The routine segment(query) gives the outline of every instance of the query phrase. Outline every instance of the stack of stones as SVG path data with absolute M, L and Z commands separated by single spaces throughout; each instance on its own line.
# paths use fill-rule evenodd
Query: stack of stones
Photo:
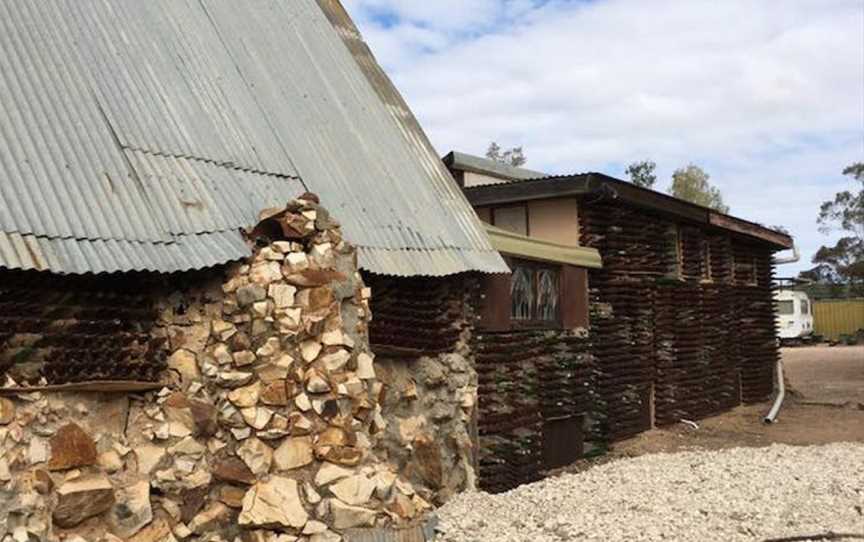
M 0 404 L 0 541 L 52 540 L 211 541 L 340 541 L 346 529 L 404 524 L 419 519 L 431 506 L 392 466 L 372 452 L 387 427 L 377 398 L 383 393 L 368 346 L 369 292 L 358 275 L 355 250 L 343 241 L 338 225 L 308 193 L 283 209 L 266 211 L 250 236 L 257 244 L 250 262 L 234 265 L 222 276 L 162 299 L 156 336 L 167 339 L 168 369 L 162 389 L 144 394 L 20 393 Z

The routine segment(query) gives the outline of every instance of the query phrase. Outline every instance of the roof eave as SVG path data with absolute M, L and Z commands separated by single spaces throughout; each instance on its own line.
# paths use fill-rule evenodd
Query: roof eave
M 790 249 L 795 244 L 791 236 L 743 219 L 721 213 L 705 207 L 629 183 L 601 173 L 591 173 L 552 177 L 465 188 L 466 196 L 473 206 L 478 207 L 536 200 L 590 195 L 605 193 L 610 197 L 623 200 L 630 204 L 664 214 L 671 215 L 694 222 L 723 229 L 767 243 L 780 250 Z
M 468 154 L 455 151 L 451 151 L 441 159 L 449 169 L 454 170 L 469 172 L 485 175 L 505 180 L 524 180 L 548 176 L 545 173 L 499 163 L 493 161 L 488 159 Z
M 593 248 L 560 244 L 518 234 L 489 225 L 484 225 L 494 248 L 503 254 L 515 257 L 571 265 L 588 268 L 597 269 L 602 268 L 602 261 L 600 253 Z

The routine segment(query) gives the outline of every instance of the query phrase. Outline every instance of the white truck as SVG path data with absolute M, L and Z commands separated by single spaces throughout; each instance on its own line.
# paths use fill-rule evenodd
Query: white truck
M 776 291 L 774 295 L 777 307 L 776 319 L 778 331 L 778 337 L 782 343 L 791 343 L 795 344 L 808 341 L 813 338 L 813 323 L 812 306 L 809 298 L 806 293 L 792 290 L 783 289 Z

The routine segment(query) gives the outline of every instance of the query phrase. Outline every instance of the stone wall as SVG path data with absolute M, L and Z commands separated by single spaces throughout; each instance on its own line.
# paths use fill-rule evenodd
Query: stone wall
M 0 541 L 36 540 L 227 541 L 338 541 L 346 529 L 411 523 L 424 515 L 439 481 L 452 476 L 449 457 L 401 475 L 403 450 L 392 450 L 392 435 L 410 431 L 413 458 L 431 457 L 425 438 L 440 439 L 431 425 L 404 423 L 422 409 L 435 421 L 437 408 L 448 410 L 450 418 L 463 420 L 462 402 L 438 407 L 434 388 L 451 389 L 434 368 L 459 376 L 460 401 L 470 401 L 471 374 L 463 358 L 447 355 L 421 362 L 429 376 L 418 379 L 418 403 L 397 423 L 387 423 L 380 405 L 391 397 L 378 373 L 385 374 L 392 390 L 400 380 L 387 364 L 374 363 L 368 340 L 370 294 L 358 272 L 354 250 L 342 240 L 339 227 L 310 194 L 282 209 L 265 212 L 249 239 L 256 244 L 252 260 L 220 271 L 186 276 L 182 290 L 159 297 L 152 336 L 163 347 L 168 367 L 157 386 L 139 382 L 109 394 L 97 381 L 78 391 L 21 387 L 9 380 L 0 400 Z M 454 430 L 452 438 L 466 439 Z
M 433 357 L 424 357 L 411 361 L 378 358 L 376 367 L 378 375 L 386 390 L 381 401 L 384 416 L 389 423 L 380 445 L 392 464 L 399 465 L 399 471 L 434 504 L 441 505 L 458 492 L 476 488 L 476 478 L 474 466 L 475 445 L 471 435 L 476 394 L 477 373 L 464 354 L 454 352 Z
M 373 289 L 372 310 L 374 317 L 370 325 L 372 347 L 376 354 L 376 368 L 384 389 L 379 399 L 388 426 L 380 441 L 379 448 L 382 454 L 403 473 L 426 499 L 441 505 L 456 493 L 476 487 L 475 461 L 477 444 L 474 432 L 477 389 L 477 375 L 470 343 L 473 332 L 473 313 L 470 298 L 476 283 L 472 276 L 459 275 L 454 277 L 410 279 L 371 276 L 366 279 Z

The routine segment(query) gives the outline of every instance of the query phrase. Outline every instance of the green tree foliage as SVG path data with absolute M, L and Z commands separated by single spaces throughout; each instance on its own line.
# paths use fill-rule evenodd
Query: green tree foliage
M 527 162 L 527 158 L 521 146 L 512 148 L 504 151 L 496 142 L 492 142 L 489 146 L 486 153 L 486 157 L 492 160 L 509 166 L 518 167 L 522 166 Z
M 728 213 L 730 209 L 724 202 L 720 190 L 709 183 L 710 176 L 698 166 L 691 164 L 686 167 L 676 170 L 673 174 L 672 183 L 668 191 L 672 195 L 678 198 L 710 208 L 722 213 Z
M 630 164 L 625 171 L 634 185 L 645 188 L 652 188 L 656 182 L 657 178 L 655 173 L 656 167 L 656 163 L 649 160 L 635 162 Z
M 853 190 L 846 190 L 837 193 L 833 200 L 822 203 L 817 220 L 822 233 L 826 234 L 833 231 L 840 231 L 844 235 L 832 246 L 821 246 L 811 261 L 818 265 L 812 270 L 802 273 L 802 277 L 830 283 L 844 283 L 859 294 L 864 288 L 864 163 L 858 162 L 844 169 L 843 174 L 851 177 L 856 186 Z

